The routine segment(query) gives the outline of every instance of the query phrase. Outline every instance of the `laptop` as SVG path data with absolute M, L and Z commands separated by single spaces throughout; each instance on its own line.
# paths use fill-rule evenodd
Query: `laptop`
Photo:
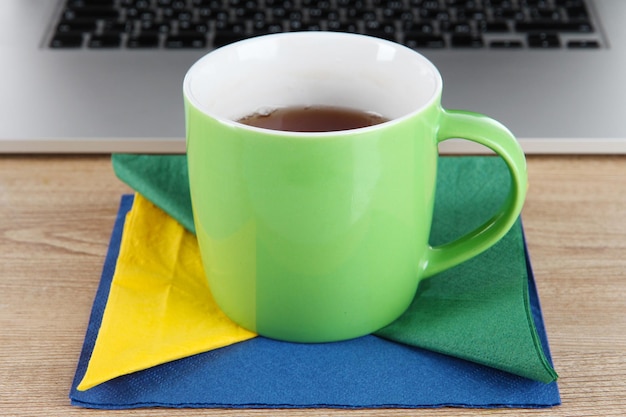
M 264 33 L 304 30 L 332 30 L 364 33 L 400 42 L 423 53 L 440 68 L 444 81 L 443 106 L 452 109 L 468 109 L 491 116 L 511 128 L 528 154 L 626 154 L 626 1 L 617 0 L 174 0 L 1 0 L 0 5 L 0 153 L 185 153 L 182 80 L 191 64 L 212 49 L 240 39 Z M 485 150 L 464 141 L 452 140 L 441 145 L 443 153 L 481 153 Z

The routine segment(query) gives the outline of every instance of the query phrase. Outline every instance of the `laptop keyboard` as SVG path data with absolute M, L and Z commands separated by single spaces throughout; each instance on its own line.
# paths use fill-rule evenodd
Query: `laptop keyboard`
M 447 48 L 482 49 L 561 48 L 574 49 L 603 47 L 602 39 L 595 29 L 590 11 L 584 0 L 286 0 L 65 0 L 55 23 L 48 45 L 54 49 L 78 48 L 101 49 L 119 48 L 130 49 L 160 48 L 173 49 L 211 49 L 261 34 L 295 31 L 336 31 L 362 33 L 398 42 L 415 49 L 430 48 Z

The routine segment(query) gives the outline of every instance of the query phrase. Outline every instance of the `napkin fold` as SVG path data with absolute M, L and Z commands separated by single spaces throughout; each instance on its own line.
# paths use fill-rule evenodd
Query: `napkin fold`
M 492 248 L 473 259 L 421 283 L 414 301 L 406 313 L 395 322 L 375 334 L 392 341 L 426 349 L 489 366 L 531 379 L 548 383 L 556 380 L 557 376 L 550 362 L 547 346 L 542 344 L 538 335 L 528 298 L 528 270 L 521 224 L 519 220 L 508 234 Z M 440 157 L 435 210 L 431 240 L 434 245 L 450 241 L 486 221 L 502 204 L 509 186 L 508 170 L 500 157 Z M 143 155 L 115 154 L 112 158 L 114 169 L 118 177 L 177 220 L 190 231 L 194 231 L 185 155 Z
M 186 155 L 158 155 L 112 154 L 112 165 L 117 176 L 137 192 L 145 196 L 156 205 L 161 208 L 180 223 L 188 230 L 195 233 L 189 184 Z
M 561 403 L 556 382 L 546 384 L 445 355 L 393 342 L 373 335 L 349 341 L 323 344 L 298 344 L 275 341 L 260 337 L 183 358 L 114 378 L 85 391 L 77 391 L 77 385 L 84 377 L 104 320 L 105 310 L 116 304 L 110 295 L 118 257 L 124 256 L 120 251 L 121 242 L 127 239 L 123 234 L 134 233 L 134 227 L 124 227 L 127 212 L 133 204 L 132 196 L 124 196 L 113 232 L 100 283 L 95 299 L 83 348 L 70 394 L 72 404 L 90 408 L 113 409 L 145 407 L 277 407 L 281 408 L 304 407 L 367 408 L 386 407 L 430 407 L 451 406 L 474 407 L 547 407 Z M 530 273 L 527 278 L 529 285 L 528 298 L 541 342 L 548 347 L 533 279 Z M 137 269 L 145 269 L 153 262 L 138 261 Z M 108 363 L 110 367 L 117 367 L 116 355 L 112 354 Z M 126 332 L 116 332 L 111 329 L 113 337 L 125 337 Z M 136 207 L 153 209 L 141 201 Z M 181 325 L 185 320 L 180 315 Z
M 127 215 L 119 253 L 105 311 L 86 373 L 77 389 L 84 390 L 116 377 L 152 367 L 167 362 L 253 338 L 256 334 L 240 327 L 233 322 L 222 312 L 214 301 L 204 274 L 196 238 L 168 215 L 138 194 L 134 198 L 133 208 Z

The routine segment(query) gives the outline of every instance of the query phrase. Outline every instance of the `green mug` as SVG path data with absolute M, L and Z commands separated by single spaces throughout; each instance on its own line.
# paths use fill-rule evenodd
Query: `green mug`
M 184 80 L 188 167 L 195 225 L 204 268 L 214 299 L 226 315 L 241 326 L 266 337 L 295 342 L 327 342 L 354 338 L 374 332 L 398 318 L 411 304 L 420 281 L 474 257 L 500 240 L 515 222 L 523 206 L 527 186 L 526 159 L 516 139 L 504 126 L 486 116 L 463 111 L 448 111 L 441 107 L 442 80 L 437 68 L 421 54 L 395 43 L 363 35 L 323 32 L 302 32 L 262 36 L 235 43 L 208 53 L 190 68 Z M 452 242 L 434 248 L 429 242 L 434 203 L 439 143 L 450 138 L 464 138 L 492 149 L 507 163 L 511 178 L 509 194 L 499 211 L 480 227 Z M 262 110 L 311 105 L 344 107 L 381 114 L 390 120 L 373 126 L 331 132 L 289 132 L 249 126 L 237 121 Z

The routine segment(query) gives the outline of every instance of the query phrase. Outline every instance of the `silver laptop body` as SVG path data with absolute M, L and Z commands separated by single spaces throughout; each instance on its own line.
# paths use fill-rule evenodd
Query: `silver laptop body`
M 188 67 L 210 49 L 180 50 L 158 49 L 52 49 L 48 47 L 52 31 L 63 2 L 47 0 L 0 0 L 0 153 L 98 153 L 102 152 L 181 153 L 185 152 L 182 81 Z M 489 115 L 507 125 L 518 138 L 527 153 L 626 153 L 626 0 L 599 0 L 588 3 L 600 48 L 592 49 L 496 49 L 487 47 L 476 49 L 419 49 L 440 68 L 444 81 L 443 106 L 453 109 L 468 109 Z M 483 152 L 480 148 L 462 141 L 452 141 L 441 146 L 448 153 Z

